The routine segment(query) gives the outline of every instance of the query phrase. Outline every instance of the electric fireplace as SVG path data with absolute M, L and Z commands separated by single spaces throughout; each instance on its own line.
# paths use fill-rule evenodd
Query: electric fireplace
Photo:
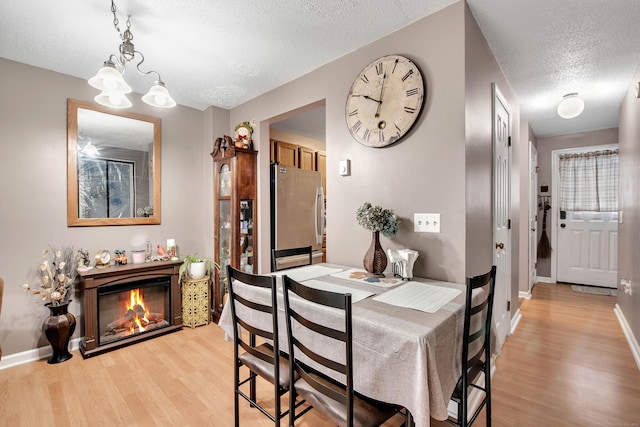
M 93 269 L 87 272 L 80 273 L 80 286 L 83 302 L 83 337 L 80 347 L 83 356 L 87 357 L 177 330 L 182 327 L 181 298 L 178 280 L 178 270 L 181 262 L 168 261 L 108 267 L 103 269 Z

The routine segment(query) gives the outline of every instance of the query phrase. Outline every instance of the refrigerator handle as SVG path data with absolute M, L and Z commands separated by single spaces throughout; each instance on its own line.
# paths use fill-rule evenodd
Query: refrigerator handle
M 324 220 L 324 197 L 322 185 L 316 188 L 315 211 L 316 237 L 316 241 L 319 245 L 323 242 Z

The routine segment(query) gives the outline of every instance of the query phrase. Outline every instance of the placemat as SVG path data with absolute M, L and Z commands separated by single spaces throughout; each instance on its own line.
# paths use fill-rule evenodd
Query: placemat
M 344 294 L 350 293 L 352 296 L 352 303 L 354 303 L 369 297 L 376 294 L 373 292 L 365 291 L 331 283 L 320 280 L 309 280 L 304 282 L 304 285 L 312 288 L 334 292 Z
M 342 268 L 335 268 L 319 265 L 311 265 L 307 266 L 299 267 L 279 271 L 271 273 L 277 277 L 283 277 L 281 276 L 286 275 L 295 280 L 300 282 L 319 277 L 342 271 Z
M 352 268 L 347 270 L 331 274 L 331 276 L 343 279 L 351 280 L 360 283 L 383 287 L 392 287 L 404 282 L 404 279 L 388 275 L 383 278 L 370 278 L 366 276 L 367 272 L 362 269 Z
M 397 306 L 414 309 L 430 313 L 434 313 L 452 300 L 462 292 L 458 289 L 454 289 L 442 286 L 436 286 L 418 282 L 410 281 L 397 288 L 384 293 L 373 298 L 373 300 L 384 303 Z

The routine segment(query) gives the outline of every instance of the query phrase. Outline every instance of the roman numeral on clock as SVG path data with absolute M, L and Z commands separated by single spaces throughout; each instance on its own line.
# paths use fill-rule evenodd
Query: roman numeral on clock
M 369 82 L 369 80 L 366 75 L 362 75 L 361 78 L 362 81 L 366 84 L 370 83 Z
M 362 124 L 360 120 L 357 121 L 357 122 L 352 125 L 352 129 L 354 133 L 357 133 L 360 128 L 361 128 Z
M 413 70 L 409 70 L 402 78 L 401 80 L 404 81 L 410 77 L 413 73 Z
M 419 93 L 419 89 L 418 88 L 414 88 L 406 91 L 406 95 L 407 97 L 411 96 L 416 95 Z
M 404 110 L 406 112 L 412 114 L 416 112 L 416 109 L 415 108 L 407 107 L 405 105 Z

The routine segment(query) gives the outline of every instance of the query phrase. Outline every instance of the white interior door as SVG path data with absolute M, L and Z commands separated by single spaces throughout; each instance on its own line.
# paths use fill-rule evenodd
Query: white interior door
M 558 233 L 557 256 L 558 267 L 557 272 L 557 281 L 614 288 L 617 287 L 618 212 L 560 212 Z
M 498 342 L 502 345 L 509 333 L 510 327 L 510 315 L 508 309 L 510 298 L 511 271 L 510 266 L 511 251 L 510 226 L 510 152 L 509 148 L 511 133 L 510 108 L 495 83 L 494 85 L 493 139 L 494 161 L 493 172 L 494 188 L 493 213 L 494 241 L 495 245 L 494 262 L 497 268 L 496 286 L 494 298 L 493 317 L 496 325 Z
M 529 142 L 529 169 L 530 175 L 529 220 L 529 292 L 531 290 L 537 281 L 537 270 L 536 266 L 537 262 L 537 192 L 538 185 L 537 160 L 537 152 L 536 148 L 530 140 Z
M 618 239 L 618 212 L 561 212 L 559 208 L 559 159 L 561 154 L 578 153 L 617 148 L 617 144 L 592 146 L 552 151 L 552 191 L 551 229 L 553 233 L 552 242 L 553 251 L 552 260 L 552 277 L 558 282 L 617 288 Z

